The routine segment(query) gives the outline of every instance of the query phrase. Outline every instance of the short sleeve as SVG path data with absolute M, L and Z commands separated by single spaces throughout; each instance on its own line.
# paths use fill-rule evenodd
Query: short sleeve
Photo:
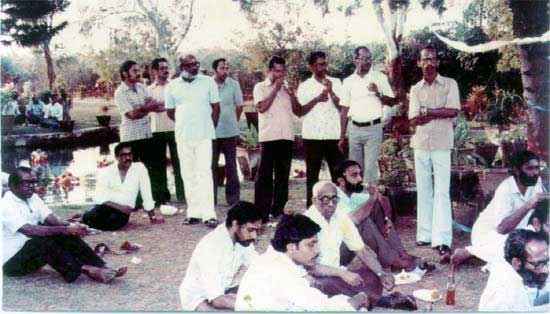
M 386 75 L 382 73 L 380 73 L 379 80 L 378 79 L 380 86 L 378 86 L 383 95 L 385 95 L 389 97 L 395 97 L 395 95 L 392 89 L 388 79 Z
M 24 218 L 19 215 L 13 206 L 8 206 L 3 200 L 0 204 L 2 209 L 1 211 L 2 224 L 4 229 L 7 230 L 13 234 L 17 233 L 20 228 L 24 225 L 28 223 Z
M 491 207 L 494 210 L 493 215 L 493 220 L 498 224 L 505 218 L 512 214 L 514 212 L 513 203 L 514 205 L 512 194 L 509 187 L 509 181 L 506 181 L 506 184 L 501 184 L 497 189 L 491 202 L 492 203 L 494 202 Z
M 410 94 L 410 100 L 409 105 L 408 116 L 409 120 L 419 115 L 420 106 L 418 96 L 418 87 L 414 85 L 411 89 Z
M 210 104 L 219 103 L 220 101 L 219 90 L 217 86 L 217 85 L 213 79 L 208 77 L 209 86 Z
M 244 103 L 242 91 L 238 82 L 239 81 L 234 80 L 234 94 L 233 92 L 234 102 L 236 107 L 244 106 Z
M 343 241 L 346 245 L 351 251 L 355 251 L 359 250 L 365 246 L 365 245 L 361 237 L 357 228 L 349 216 L 345 215 L 341 217 L 341 225 L 342 231 L 344 236 Z
M 341 92 L 340 101 L 340 105 L 344 107 L 348 107 L 350 106 L 351 92 L 351 85 L 352 83 L 349 78 L 348 78 L 343 81 Z
M 447 98 L 447 102 L 445 107 L 448 108 L 456 109 L 460 110 L 461 106 L 460 105 L 459 91 L 457 83 L 454 79 L 449 79 L 449 90 Z
M 253 96 L 254 104 L 257 104 L 261 102 L 265 99 L 265 95 L 262 82 L 255 84 L 253 91 Z
M 171 83 L 170 85 L 167 86 L 164 93 L 165 93 L 164 98 L 165 104 L 165 108 L 168 109 L 175 109 L 175 100 L 171 93 L 172 87 Z
M 343 96 L 343 86 L 340 80 L 336 78 L 332 80 L 331 79 L 332 85 L 332 89 L 335 94 L 341 99 Z
M 52 212 L 42 200 L 35 193 L 32 197 L 32 202 L 33 206 L 32 209 L 37 211 L 40 215 L 40 222 L 43 223 L 46 219 Z
M 303 82 L 299 85 L 296 95 L 298 100 L 298 101 L 301 106 L 304 106 L 311 101 L 312 98 L 310 94 L 309 96 L 306 90 L 307 88 L 307 83 Z
M 134 109 L 129 100 L 127 96 L 127 93 L 119 89 L 117 89 L 114 96 L 115 100 L 115 102 L 119 108 L 120 113 L 123 115 L 133 110 Z

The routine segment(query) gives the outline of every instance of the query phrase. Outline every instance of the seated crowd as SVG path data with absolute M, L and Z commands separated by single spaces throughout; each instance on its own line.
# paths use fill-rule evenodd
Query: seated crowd
M 33 95 L 27 105 L 20 105 L 18 101 L 19 96 L 17 92 L 12 92 L 12 100 L 3 104 L 1 110 L 1 116 L 13 116 L 15 117 L 14 121 L 15 125 L 25 125 L 29 124 L 34 125 L 39 125 L 45 128 L 59 128 L 61 121 L 70 120 L 69 112 L 72 101 L 64 91 L 61 91 L 61 96 L 55 93 L 43 96 L 40 100 L 37 95 Z

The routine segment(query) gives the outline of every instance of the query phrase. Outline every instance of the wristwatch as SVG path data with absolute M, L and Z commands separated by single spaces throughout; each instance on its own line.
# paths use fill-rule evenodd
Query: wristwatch
M 427 108 L 423 106 L 421 106 L 420 109 L 420 115 L 422 116 L 426 116 L 427 114 Z
M 389 216 L 385 216 L 384 219 L 386 222 L 390 220 L 390 217 Z

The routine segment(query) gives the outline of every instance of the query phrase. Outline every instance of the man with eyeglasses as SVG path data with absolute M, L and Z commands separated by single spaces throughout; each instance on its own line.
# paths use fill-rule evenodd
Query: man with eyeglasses
M 308 270 L 312 285 L 328 295 L 344 294 L 351 296 L 362 291 L 368 295 L 372 305 L 383 307 L 412 310 L 416 310 L 416 300 L 411 296 L 406 296 L 396 291 L 388 296 L 382 296 L 382 289 L 390 291 L 394 288 L 394 279 L 393 274 L 385 272 L 377 259 L 376 255 L 369 247 L 365 245 L 355 225 L 348 215 L 337 209 L 339 199 L 336 186 L 331 181 L 320 181 L 313 186 L 313 204 L 304 214 L 320 226 L 321 230 L 318 235 L 320 249 L 318 263 Z M 350 266 L 357 263 L 350 263 L 355 256 L 363 263 L 360 268 L 351 270 Z
M 410 146 L 414 149 L 414 156 L 417 192 L 417 225 L 416 244 L 420 246 L 431 245 L 442 257 L 441 261 L 448 261 L 451 252 L 450 248 L 452 241 L 452 217 L 450 195 L 450 174 L 451 150 L 453 146 L 453 122 L 460 110 L 460 102 L 458 86 L 455 80 L 440 75 L 437 71 L 439 64 L 436 49 L 428 45 L 421 50 L 418 65 L 422 70 L 424 78 L 410 89 L 410 104 L 408 117 L 416 127 L 416 131 L 411 140 Z
M 383 105 L 392 106 L 398 103 L 385 74 L 372 69 L 372 55 L 367 47 L 361 46 L 354 49 L 354 63 L 357 70 L 343 81 L 343 94 L 340 104 L 342 106 L 340 140 L 338 144 L 343 153 L 347 125 L 350 119 L 351 123 L 349 133 L 349 158 L 358 162 L 364 172 L 364 180 L 369 183 L 378 180 L 378 158 L 382 141 L 383 125 Z
M 480 298 L 479 311 L 504 312 L 548 311 L 548 285 L 546 284 L 548 276 L 548 244 L 542 235 L 529 230 L 515 230 L 510 233 L 505 241 L 504 252 L 505 260 L 490 266 L 490 275 L 486 286 Z
M 193 55 L 188 54 L 180 57 L 180 67 L 182 71 L 179 77 L 172 80 L 165 89 L 165 105 L 168 115 L 175 123 L 175 134 L 182 178 L 184 182 L 187 204 L 187 217 L 183 224 L 195 224 L 203 222 L 210 227 L 216 227 L 218 223 L 214 209 L 213 177 L 211 169 L 212 159 L 212 142 L 216 137 L 215 128 L 218 122 L 220 110 L 220 98 L 217 84 L 212 77 L 199 74 L 200 64 Z

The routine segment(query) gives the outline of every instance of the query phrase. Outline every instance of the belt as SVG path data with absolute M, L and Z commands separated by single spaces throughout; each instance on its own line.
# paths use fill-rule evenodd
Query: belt
M 378 118 L 373 120 L 365 122 L 357 122 L 352 120 L 352 123 L 357 126 L 361 127 L 368 126 L 373 126 L 378 124 L 381 123 L 381 118 Z

